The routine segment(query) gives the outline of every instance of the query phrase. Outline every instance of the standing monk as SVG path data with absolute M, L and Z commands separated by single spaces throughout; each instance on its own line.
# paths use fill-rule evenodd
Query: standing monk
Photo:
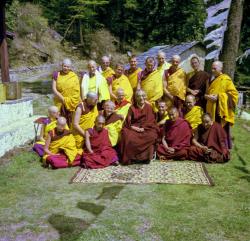
M 189 152 L 189 159 L 198 161 L 202 161 L 212 163 L 221 163 L 226 162 L 230 159 L 230 155 L 229 150 L 227 147 L 227 136 L 225 131 L 219 123 L 213 122 L 212 118 L 211 118 L 210 114 L 204 114 L 202 117 L 202 124 L 199 125 L 192 140 L 193 146 L 190 147 Z
M 164 96 L 167 103 L 168 108 L 170 108 L 173 106 L 177 108 L 180 114 L 184 104 L 186 93 L 186 75 L 183 69 L 182 70 L 179 66 L 181 59 L 179 55 L 174 55 L 172 58 L 172 63 L 171 67 L 167 70 L 165 70 L 164 77 Z
M 201 71 L 201 66 L 199 57 L 197 56 L 193 56 L 190 61 L 190 63 L 193 69 L 193 71 L 187 74 L 187 93 L 189 93 L 196 97 L 196 105 L 201 106 L 204 110 L 206 107 L 206 101 L 204 97 L 206 91 L 206 87 L 210 77 L 208 73 L 202 70 Z
M 178 160 L 183 160 L 187 159 L 188 155 L 188 149 L 190 146 L 192 135 L 191 129 L 190 126 L 187 121 L 179 117 L 179 111 L 174 107 L 170 109 L 169 113 L 169 117 L 170 119 L 165 122 L 165 124 L 163 132 L 162 144 L 159 145 L 157 149 L 157 154 L 160 159 L 165 160 L 173 159 Z
M 82 151 L 85 141 L 84 143 L 85 132 L 86 130 L 93 127 L 94 125 L 95 120 L 98 115 L 97 105 L 98 97 L 96 93 L 94 92 L 88 92 L 86 100 L 83 101 L 77 106 L 73 122 L 74 132 L 73 132 L 75 140 L 76 140 L 76 146 L 78 150 Z
M 124 126 L 121 132 L 120 150 L 121 158 L 121 163 L 125 165 L 131 164 L 135 162 L 149 163 L 153 157 L 154 151 L 159 129 L 156 123 L 154 114 L 151 106 L 146 103 L 146 93 L 142 90 L 137 90 L 135 94 L 135 104 L 130 107 L 128 114 L 124 123 Z
M 110 96 L 108 87 L 106 79 L 96 70 L 96 62 L 92 60 L 91 59 L 88 63 L 88 73 L 83 74 L 81 86 L 81 94 L 82 100 L 85 100 L 86 98 L 87 93 L 91 91 L 91 92 L 95 92 L 98 96 L 98 102 L 101 103 L 106 100 L 110 99 Z
M 101 61 L 101 66 L 98 70 L 102 75 L 105 79 L 106 79 L 116 73 L 114 71 L 110 66 L 110 58 L 107 56 L 103 56 L 101 60 L 102 62 Z
M 222 73 L 223 63 L 219 61 L 215 61 L 212 65 L 212 72 L 214 79 L 210 83 L 205 97 L 207 101 L 206 110 L 211 116 L 213 121 L 220 123 L 225 130 L 227 134 L 227 144 L 230 150 L 232 147 L 230 132 L 230 128 L 234 123 L 234 111 L 237 104 L 238 98 L 238 93 L 231 79 L 228 75 Z
M 157 69 L 159 72 L 160 70 L 163 77 L 163 75 L 165 70 L 169 69 L 171 65 L 167 62 L 165 58 L 166 58 L 165 53 L 163 51 L 159 51 L 157 55 L 157 59 L 158 63 Z
M 125 74 L 128 78 L 130 82 L 131 86 L 134 91 L 136 91 L 136 90 L 138 83 L 138 73 L 143 70 L 139 67 L 137 67 L 137 59 L 135 55 L 132 55 L 129 59 L 130 68 L 126 70 L 125 69 Z
M 131 102 L 127 101 L 124 97 L 125 97 L 124 90 L 122 88 L 118 88 L 116 94 L 117 98 L 115 102 L 115 112 L 118 114 L 123 116 L 124 120 L 125 120 L 129 109 L 131 105 Z
M 127 101 L 131 101 L 131 99 L 133 95 L 133 90 L 128 79 L 126 75 L 123 74 L 124 69 L 122 64 L 116 64 L 115 73 L 115 74 L 108 78 L 107 77 L 107 82 L 108 82 L 111 99 L 114 101 L 117 99 L 116 92 L 118 88 L 122 88 L 124 90 L 125 98 Z
M 71 127 L 73 114 L 77 105 L 79 104 L 80 100 L 80 85 L 78 77 L 71 69 L 72 64 L 70 59 L 64 59 L 62 65 L 62 70 L 58 72 L 54 72 L 53 74 L 52 85 L 52 89 L 55 96 L 54 101 L 55 104 L 58 108 L 61 114 L 61 115 L 65 117 L 69 126 Z
M 96 169 L 98 168 L 102 168 L 106 167 L 110 165 L 117 165 L 118 163 L 118 159 L 116 151 L 112 148 L 111 144 L 109 139 L 108 132 L 104 127 L 105 123 L 105 118 L 102 116 L 98 116 L 96 119 L 94 128 L 91 128 L 86 131 L 86 136 L 85 143 L 87 151 L 83 155 L 82 162 L 82 166 L 86 168 Z
M 138 74 L 138 82 L 137 89 L 141 89 L 145 92 L 147 96 L 147 100 L 152 106 L 155 111 L 156 109 L 156 101 L 160 99 L 163 95 L 163 82 L 162 78 L 161 73 L 160 71 L 155 70 L 155 61 L 153 57 L 148 57 L 145 62 L 146 68 Z

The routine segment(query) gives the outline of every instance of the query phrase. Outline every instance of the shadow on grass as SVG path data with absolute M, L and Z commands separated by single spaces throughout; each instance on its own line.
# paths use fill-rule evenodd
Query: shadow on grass
M 124 185 L 120 185 L 118 186 L 104 187 L 100 195 L 96 198 L 97 200 L 102 199 L 107 199 L 112 200 L 116 198 L 124 187 Z
M 82 232 L 88 228 L 90 224 L 81 219 L 72 217 L 68 217 L 60 214 L 52 214 L 49 218 L 48 220 L 51 225 L 59 232 L 61 241 L 72 241 L 77 239 L 82 233 Z
M 239 153 L 238 150 L 239 152 L 239 150 L 236 145 L 234 146 L 235 152 L 241 163 L 242 163 L 245 167 L 247 163 L 244 159 Z
M 105 208 L 105 206 L 101 205 L 93 204 L 95 203 L 83 202 L 78 202 L 77 205 L 77 207 L 81 209 L 89 212 L 96 216 L 97 216 L 103 212 Z

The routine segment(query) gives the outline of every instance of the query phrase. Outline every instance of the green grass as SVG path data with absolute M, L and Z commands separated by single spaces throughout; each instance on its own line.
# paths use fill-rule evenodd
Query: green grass
M 249 214 L 250 208 L 249 202 L 250 198 L 249 184 L 250 180 L 249 169 L 250 150 L 249 141 L 250 133 L 241 127 L 243 121 L 238 121 L 233 131 L 235 143 L 230 162 L 226 164 L 206 165 L 210 175 L 215 183 L 215 187 L 188 185 L 165 185 L 161 184 L 145 185 L 115 185 L 101 184 L 97 185 L 67 184 L 76 171 L 76 168 L 57 170 L 48 170 L 41 167 L 38 158 L 33 153 L 27 152 L 14 156 L 11 162 L 0 167 L 0 237 L 13 240 L 83 240 L 90 241 L 115 240 L 135 241 L 170 240 L 203 240 L 249 240 L 250 220 Z

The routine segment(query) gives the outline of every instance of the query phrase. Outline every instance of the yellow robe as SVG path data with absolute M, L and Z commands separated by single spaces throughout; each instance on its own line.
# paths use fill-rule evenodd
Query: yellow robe
M 118 108 L 115 110 L 117 114 L 121 115 L 124 117 L 124 121 L 125 120 L 128 113 L 128 111 L 131 105 L 131 103 L 127 103 L 127 104 L 123 106 Z
M 155 102 L 163 96 L 163 82 L 162 78 L 161 71 L 159 71 L 155 70 L 147 76 L 147 78 L 141 81 L 141 89 L 144 90 L 147 95 L 147 100 L 152 106 L 155 111 L 156 107 L 156 106 Z
M 162 77 L 163 75 L 165 70 L 169 69 L 171 66 L 172 65 L 167 62 L 166 62 L 162 65 L 157 67 L 157 70 L 162 72 Z
M 78 149 L 77 151 L 75 140 L 72 134 L 68 134 L 70 135 L 66 135 L 61 138 L 57 140 L 51 141 L 49 148 L 49 149 L 53 154 L 57 154 L 62 150 L 68 158 L 68 162 L 69 164 L 73 162 L 75 159 L 78 153 Z M 45 161 L 48 156 L 49 155 L 44 155 L 43 158 Z
M 102 76 L 106 79 L 110 77 L 115 74 L 114 70 L 110 67 L 107 68 L 107 69 L 101 72 Z
M 203 109 L 199 106 L 194 106 L 190 111 L 185 114 L 184 119 L 188 121 L 191 126 L 193 130 L 197 128 L 200 123 L 201 125 L 202 121 Z
M 56 87 L 58 91 L 59 92 L 63 95 L 64 99 L 64 104 L 67 110 L 73 112 L 74 112 L 77 105 L 79 104 L 80 100 L 80 83 L 78 77 L 74 72 L 71 71 L 67 74 L 60 74 L 60 72 L 58 72 L 58 76 L 56 82 Z M 62 104 L 55 96 L 54 101 L 55 105 L 59 108 L 60 111 Z
M 95 120 L 98 115 L 98 110 L 96 105 L 91 111 L 85 114 L 81 115 L 79 123 L 80 127 L 84 130 L 86 130 L 93 127 L 95 122 Z M 81 153 L 83 152 L 83 148 L 84 142 L 85 141 L 84 137 L 74 130 L 74 137 L 76 141 L 76 146 L 79 151 L 79 153 Z
M 123 125 L 123 121 L 122 120 L 118 120 L 114 122 L 104 126 L 108 130 L 109 136 L 110 141 L 112 145 L 113 146 L 117 145 L 118 142 L 120 137 L 120 133 Z
M 167 110 L 164 114 L 165 115 L 161 118 L 162 119 L 158 121 L 157 124 L 159 125 L 163 125 L 166 121 L 167 119 L 168 121 L 169 117 Z
M 115 95 L 117 91 L 120 87 L 121 88 L 124 90 L 125 98 L 127 101 L 131 101 L 133 94 L 133 90 L 131 86 L 128 77 L 123 74 L 118 78 L 116 78 L 112 80 L 112 91 Z
M 229 76 L 225 74 L 221 74 L 215 79 L 213 81 L 210 85 L 208 89 L 207 94 L 217 94 L 218 96 L 218 100 L 217 102 L 213 102 L 207 99 L 207 103 L 206 110 L 212 117 L 213 121 L 215 121 L 216 113 L 221 117 L 222 121 L 222 126 L 224 126 L 228 121 L 232 126 L 234 123 L 234 111 L 230 108 L 228 106 L 228 93 L 232 98 L 235 107 L 237 105 L 238 97 L 238 92 L 235 87 L 233 83 L 233 82 Z
M 138 80 L 138 73 L 142 71 L 142 70 L 141 68 L 137 68 L 133 73 L 129 74 L 128 73 L 128 78 L 130 82 L 132 89 L 136 89 L 137 88 Z

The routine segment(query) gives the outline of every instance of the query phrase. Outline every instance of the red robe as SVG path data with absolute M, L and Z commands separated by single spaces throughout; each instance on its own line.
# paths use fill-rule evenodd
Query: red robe
M 168 153 L 165 149 L 163 145 L 164 144 L 160 144 L 157 149 L 157 155 L 162 159 L 176 159 L 183 160 L 187 158 L 188 152 L 188 147 L 190 147 L 191 140 L 192 136 L 192 130 L 188 122 L 181 118 L 179 118 L 174 122 L 168 119 L 165 123 L 163 136 L 164 134 L 165 138 L 165 139 L 169 147 L 175 148 L 175 152 L 172 154 Z
M 121 132 L 121 138 L 119 147 L 121 155 L 121 162 L 126 165 L 131 163 L 133 161 L 147 161 L 152 160 L 159 129 L 156 123 L 154 114 L 152 108 L 149 104 L 145 104 L 143 108 L 141 109 L 136 106 L 131 106 L 129 110 L 125 121 L 124 126 Z M 144 132 L 139 133 L 131 129 L 131 126 L 135 126 L 137 127 L 144 128 Z
M 99 132 L 94 129 L 95 128 L 89 128 L 88 131 L 90 135 L 90 139 L 91 147 L 93 151 L 93 153 L 88 153 L 90 152 L 83 153 L 82 162 L 83 167 L 92 169 L 103 168 L 108 166 L 118 161 L 117 153 L 116 152 L 112 147 L 111 143 L 109 139 L 108 130 L 104 129 L 103 130 Z
M 191 146 L 188 153 L 189 155 L 189 159 L 198 161 L 202 161 L 212 163 L 217 163 L 215 162 L 221 163 L 226 162 L 230 159 L 230 155 L 229 150 L 227 147 L 227 136 L 225 131 L 220 124 L 214 122 L 212 126 L 208 129 L 206 129 L 200 124 L 197 129 L 199 138 L 198 137 L 198 142 L 203 145 L 208 147 L 209 149 L 213 149 L 211 153 L 207 154 L 200 148 L 195 146 Z

